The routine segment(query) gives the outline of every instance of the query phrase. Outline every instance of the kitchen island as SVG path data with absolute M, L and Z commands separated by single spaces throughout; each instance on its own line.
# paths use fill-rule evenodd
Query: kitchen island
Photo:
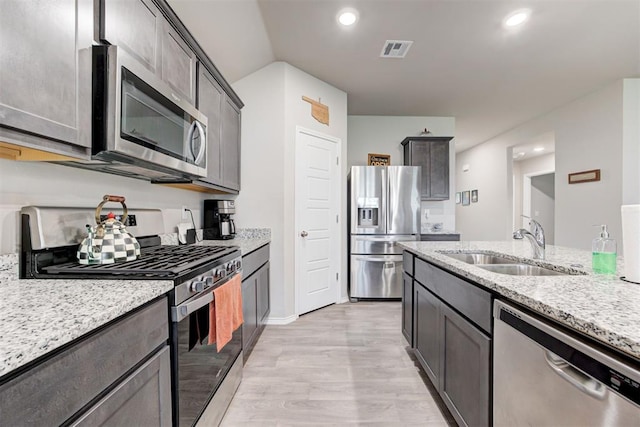
M 629 283 L 619 279 L 623 271 L 622 261 L 619 256 L 617 275 L 600 275 L 591 273 L 591 252 L 556 246 L 546 246 L 546 260 L 533 260 L 529 242 L 516 240 L 501 242 L 478 242 L 472 241 L 450 242 L 399 242 L 401 246 L 418 257 L 476 283 L 504 299 L 516 302 L 565 326 L 569 327 L 635 359 L 640 359 L 640 285 Z M 474 265 L 447 256 L 444 252 L 468 252 L 479 251 L 509 255 L 516 258 L 523 258 L 529 263 L 546 267 L 552 267 L 576 275 L 542 276 L 516 276 L 491 272 Z

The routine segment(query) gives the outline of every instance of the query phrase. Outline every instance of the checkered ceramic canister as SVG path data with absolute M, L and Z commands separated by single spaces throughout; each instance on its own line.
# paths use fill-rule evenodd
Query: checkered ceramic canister
M 127 217 L 127 210 L 124 197 L 105 195 L 102 202 L 98 206 L 96 210 L 96 220 L 97 226 L 93 228 L 87 225 L 88 237 L 83 240 L 77 252 L 78 260 L 80 264 L 111 264 L 117 262 L 136 260 L 140 255 L 140 246 L 135 237 L 126 231 L 125 225 Z M 109 213 L 105 221 L 100 221 L 100 213 L 104 204 L 109 201 L 118 202 L 122 204 L 124 211 L 121 221 L 116 220 L 114 213 Z

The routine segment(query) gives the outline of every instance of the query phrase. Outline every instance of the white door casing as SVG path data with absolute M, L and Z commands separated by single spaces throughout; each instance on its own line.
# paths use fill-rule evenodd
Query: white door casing
M 295 150 L 296 163 L 295 172 L 295 271 L 296 314 L 302 314 L 340 301 L 340 290 L 338 274 L 340 270 L 340 228 L 341 220 L 339 216 L 341 201 L 339 164 L 340 139 L 299 127 L 296 127 Z

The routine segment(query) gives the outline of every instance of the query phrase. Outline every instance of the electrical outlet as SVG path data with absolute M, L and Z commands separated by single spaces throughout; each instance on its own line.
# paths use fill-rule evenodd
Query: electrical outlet
M 181 211 L 181 219 L 187 219 L 189 218 L 189 214 L 187 206 L 182 206 Z

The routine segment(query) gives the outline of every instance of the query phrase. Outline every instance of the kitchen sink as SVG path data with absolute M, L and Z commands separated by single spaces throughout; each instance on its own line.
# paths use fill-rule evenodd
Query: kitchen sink
M 561 272 L 542 267 L 526 264 L 520 264 L 516 263 L 514 264 L 503 264 L 481 265 L 477 266 L 489 271 L 502 274 L 522 276 L 548 276 L 571 275 L 576 273 L 571 273 Z
M 508 258 L 501 255 L 482 252 L 474 252 L 454 253 L 440 252 L 444 255 L 465 262 L 495 273 L 510 275 L 525 276 L 552 276 L 575 275 L 585 274 L 578 272 L 563 272 L 535 265 L 528 264 L 520 260 Z
M 445 255 L 452 258 L 465 262 L 469 264 L 517 264 L 521 261 L 511 259 L 498 255 L 482 253 L 476 253 L 468 252 L 466 253 L 442 253 Z

